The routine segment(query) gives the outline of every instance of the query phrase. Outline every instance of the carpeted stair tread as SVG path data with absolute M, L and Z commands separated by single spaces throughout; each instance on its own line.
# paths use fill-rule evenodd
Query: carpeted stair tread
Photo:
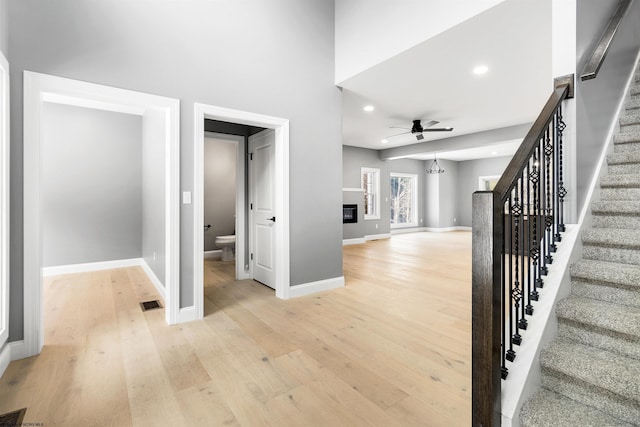
M 607 159 L 607 164 L 612 165 L 627 164 L 640 163 L 640 152 L 625 152 L 623 153 L 614 153 L 608 154 Z
M 592 202 L 591 207 L 592 213 L 597 214 L 631 215 L 640 215 L 640 201 L 602 201 L 598 202 Z
M 603 333 L 610 331 L 615 335 L 621 334 L 636 341 L 640 346 L 640 308 L 610 303 L 589 298 L 573 297 L 569 297 L 559 302 L 556 309 L 557 316 L 561 319 L 567 319 L 585 325 L 602 330 Z
M 570 266 L 571 277 L 574 278 L 597 282 L 617 284 L 640 289 L 640 266 L 605 261 L 581 259 Z
M 625 133 L 622 133 L 614 135 L 614 144 L 618 145 L 623 144 L 632 144 L 640 142 L 640 133 L 638 132 L 629 132 Z
M 620 117 L 619 122 L 620 126 L 628 126 L 638 124 L 640 124 L 640 111 L 631 110 L 630 111 L 625 113 Z
M 601 177 L 600 184 L 601 188 L 633 188 L 640 187 L 640 174 L 609 174 Z
M 553 371 L 578 383 L 585 383 L 619 397 L 630 402 L 626 402 L 640 411 L 640 374 L 640 361 L 608 351 L 585 345 L 561 338 L 556 338 L 541 354 L 540 359 L 543 369 Z
M 521 427 L 631 427 L 633 425 L 612 417 L 590 406 L 587 406 L 547 389 L 541 389 L 528 400 L 524 405 L 520 414 Z
M 631 96 L 638 95 L 640 95 L 640 85 L 636 85 L 638 84 L 634 85 L 630 88 L 630 92 Z
M 640 230 L 612 229 L 598 229 L 592 229 L 584 231 L 582 235 L 582 240 L 585 245 L 592 245 L 608 247 L 640 248 Z
M 636 98 L 634 97 L 632 98 L 631 98 L 626 102 L 625 107 L 628 110 L 636 109 L 640 108 L 640 98 Z

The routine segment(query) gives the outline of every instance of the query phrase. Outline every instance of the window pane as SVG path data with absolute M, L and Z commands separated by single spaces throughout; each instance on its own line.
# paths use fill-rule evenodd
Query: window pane
M 408 225 L 417 223 L 416 218 L 416 176 L 410 176 L 392 175 L 390 180 L 391 188 L 391 224 L 401 225 L 404 224 Z

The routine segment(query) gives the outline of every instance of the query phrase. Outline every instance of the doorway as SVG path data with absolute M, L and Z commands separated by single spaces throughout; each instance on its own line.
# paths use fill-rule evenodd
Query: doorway
M 202 319 L 204 308 L 204 279 L 203 275 L 204 241 L 204 219 L 203 162 L 205 119 L 264 128 L 273 136 L 273 208 L 278 222 L 272 221 L 273 255 L 273 285 L 277 298 L 288 299 L 290 282 L 289 265 L 289 122 L 285 119 L 196 103 L 195 108 L 194 152 L 194 244 L 194 295 L 195 309 L 194 318 Z M 253 279 L 253 271 L 250 263 L 236 261 L 236 279 Z M 245 228 L 244 224 L 237 224 L 236 254 L 244 252 L 243 242 L 245 237 L 238 234 Z M 246 154 L 240 156 L 246 159 Z M 243 218 L 248 215 L 239 215 Z M 245 211 L 244 207 L 240 210 Z
M 160 151 L 164 153 L 160 169 L 164 170 L 163 189 L 163 206 L 164 219 L 161 232 L 163 244 L 165 315 L 168 324 L 178 323 L 179 288 L 179 100 L 26 71 L 24 75 L 24 312 L 24 348 L 22 353 L 26 357 L 41 353 L 44 340 L 44 334 L 42 298 L 42 225 L 40 200 L 41 194 L 41 151 L 40 140 L 43 103 L 47 102 L 138 115 L 142 117 L 143 135 L 147 131 L 151 140 L 164 145 Z

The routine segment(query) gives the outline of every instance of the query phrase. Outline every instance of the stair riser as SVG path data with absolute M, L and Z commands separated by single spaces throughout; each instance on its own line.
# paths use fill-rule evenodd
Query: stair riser
M 614 144 L 614 152 L 616 153 L 635 152 L 640 151 L 640 142 L 636 142 L 632 143 L 618 143 Z
M 583 247 L 583 258 L 597 260 L 622 263 L 627 264 L 640 265 L 640 250 L 638 249 L 615 248 L 591 245 L 586 243 Z
M 605 215 L 595 214 L 592 218 L 592 228 L 605 228 L 624 229 L 635 230 L 640 229 L 640 216 L 612 215 Z
M 592 282 L 573 277 L 571 284 L 571 292 L 573 296 L 590 298 L 617 304 L 640 307 L 640 287 L 634 288 L 609 284 L 602 282 Z
M 627 132 L 625 133 L 621 133 L 614 135 L 614 142 L 615 144 L 624 143 L 636 143 L 640 142 L 640 134 L 638 133 L 631 132 Z
M 573 340 L 583 344 L 620 354 L 624 356 L 640 360 L 640 348 L 637 344 L 638 337 L 634 337 L 615 335 L 606 330 L 598 329 L 564 318 L 558 318 L 558 336 Z
M 583 382 L 574 378 L 558 373 L 543 366 L 542 385 L 546 388 L 568 397 L 580 403 L 594 407 L 612 416 L 631 423 L 636 423 L 640 416 L 640 406 L 619 395 Z
M 605 201 L 609 200 L 628 201 L 633 201 L 640 200 L 640 188 L 603 188 L 600 194 L 601 200 Z
M 623 112 L 620 117 L 619 122 L 620 126 L 624 126 L 640 124 L 640 112 L 636 111 L 634 114 L 634 110 L 631 110 L 631 112 Z
M 638 96 L 632 96 L 626 103 L 625 108 L 628 114 L 631 110 L 639 109 L 640 107 L 640 97 Z
M 640 174 L 640 163 L 623 163 L 625 164 L 620 164 L 608 165 L 608 173 L 613 174 Z

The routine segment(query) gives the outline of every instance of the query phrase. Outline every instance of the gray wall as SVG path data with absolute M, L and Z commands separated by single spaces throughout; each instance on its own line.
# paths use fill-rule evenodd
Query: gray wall
M 193 111 L 193 103 L 197 102 L 290 119 L 290 241 L 291 285 L 342 276 L 341 177 L 335 166 L 341 164 L 341 94 L 334 84 L 334 3 L 330 1 L 304 0 L 250 0 L 239 2 L 180 2 L 165 0 L 142 0 L 131 2 L 58 0 L 54 2 L 22 0 L 9 2 L 10 33 L 9 46 L 12 61 L 11 154 L 11 296 L 10 341 L 22 339 L 23 247 L 22 201 L 22 70 L 28 70 L 176 98 L 181 100 L 181 191 L 193 191 Z M 180 252 L 181 307 L 192 306 L 194 272 L 193 205 L 181 205 Z
M 9 43 L 9 31 L 8 10 L 8 6 L 9 0 L 0 0 L 0 50 L 4 54 L 5 58 L 9 59 L 8 47 Z
M 418 216 L 419 226 L 423 225 L 425 216 L 423 190 L 425 183 L 425 172 L 424 161 L 409 159 L 388 160 L 384 161 L 379 159 L 379 151 L 370 149 L 348 146 L 343 146 L 343 188 L 361 188 L 361 167 L 380 168 L 380 220 L 364 220 L 356 224 L 343 225 L 343 231 L 348 225 L 348 230 L 343 238 L 353 238 L 379 234 L 390 234 L 390 173 L 405 173 L 418 175 Z
M 502 157 L 492 158 L 464 161 L 458 162 L 458 190 L 457 194 L 458 214 L 459 215 L 457 225 L 470 227 L 472 224 L 472 194 L 478 190 L 478 178 L 481 176 L 487 176 L 502 175 L 512 156 Z
M 621 29 L 612 44 L 596 79 L 583 82 L 576 78 L 576 118 L 578 125 L 576 132 L 577 156 L 577 213 L 581 211 L 599 159 L 604 146 L 609 142 L 606 138 L 609 128 L 616 118 L 617 108 L 621 97 L 625 95 L 624 88 L 633 69 L 640 45 L 640 2 L 633 2 L 630 10 L 624 19 Z M 618 0 L 579 0 L 577 4 L 577 69 L 580 74 L 603 30 L 618 4 Z
M 216 236 L 235 234 L 236 195 L 236 155 L 237 145 L 233 142 L 243 143 L 243 137 L 226 136 L 204 138 L 204 225 L 209 224 L 213 227 L 204 232 L 204 250 L 209 251 L 217 249 L 214 243 Z
M 103 261 L 137 258 L 141 257 L 141 117 L 137 116 L 57 104 L 45 103 L 43 108 L 41 148 L 42 156 L 42 191 L 41 195 L 43 262 L 44 267 Z
M 166 131 L 164 127 L 163 112 L 150 110 L 145 113 L 142 123 L 142 251 L 142 257 L 161 283 L 164 285 L 166 273 L 166 238 L 165 234 L 166 224 L 166 198 L 165 193 L 166 171 L 165 162 L 166 158 L 165 149 Z
M 457 225 L 458 206 L 458 162 L 442 159 L 438 159 L 438 163 L 445 172 L 440 174 L 425 174 L 426 184 L 424 190 L 424 198 L 426 217 L 424 226 L 431 228 L 443 228 L 452 227 Z M 424 170 L 429 169 L 433 163 L 433 160 L 426 160 L 424 163 Z

